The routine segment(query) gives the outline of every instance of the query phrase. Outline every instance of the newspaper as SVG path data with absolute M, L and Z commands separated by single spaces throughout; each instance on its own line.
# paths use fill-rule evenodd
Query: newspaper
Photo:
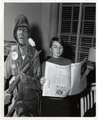
M 85 72 L 87 70 L 82 67 L 85 65 L 86 61 L 87 60 L 77 63 L 72 63 L 71 65 L 63 66 L 58 65 L 53 63 L 47 62 L 46 61 L 45 74 L 46 81 L 45 84 L 43 86 L 43 91 L 42 95 L 44 96 L 59 97 L 65 97 L 69 95 L 73 95 L 78 94 L 84 90 L 86 88 L 87 82 Z M 81 67 L 82 68 L 84 69 L 82 73 Z

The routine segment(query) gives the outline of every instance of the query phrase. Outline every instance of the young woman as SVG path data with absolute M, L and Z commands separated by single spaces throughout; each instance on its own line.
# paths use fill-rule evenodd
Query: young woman
M 42 100 L 42 116 L 48 116 L 46 117 L 51 116 L 71 116 L 71 100 L 69 96 L 68 96 L 64 98 L 54 97 L 48 96 L 50 97 L 44 97 L 43 95 Z M 55 64 L 64 66 L 67 65 L 71 64 L 71 60 L 67 59 L 63 57 L 61 57 L 62 54 L 64 49 L 63 44 L 60 38 L 57 38 L 55 37 L 51 39 L 49 47 L 50 47 L 50 51 L 52 52 L 52 57 L 49 59 L 47 61 Z M 42 78 L 40 80 L 41 85 L 43 86 L 46 80 L 44 76 L 45 70 L 45 66 L 46 62 L 45 61 L 42 65 Z

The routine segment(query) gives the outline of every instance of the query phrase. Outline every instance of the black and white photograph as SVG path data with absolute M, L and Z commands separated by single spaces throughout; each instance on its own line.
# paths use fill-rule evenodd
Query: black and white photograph
M 92 1 L 93 2 L 70 2 L 66 1 L 60 2 L 61 1 L 55 2 L 27 2 L 14 2 L 2 2 L 3 8 L 3 30 L 4 34 L 2 36 L 4 42 L 3 45 L 3 58 L 2 65 L 0 65 L 4 67 L 2 80 L 3 85 L 2 89 L 3 103 L 3 114 L 4 118 L 11 117 L 40 117 L 44 119 L 47 117 L 49 118 L 52 117 L 78 117 L 76 118 L 92 117 L 92 119 L 96 118 L 96 69 L 96 15 L 96 11 L 97 3 Z

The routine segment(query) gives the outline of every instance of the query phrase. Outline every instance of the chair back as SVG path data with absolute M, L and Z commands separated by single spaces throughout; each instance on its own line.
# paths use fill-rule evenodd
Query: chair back
M 80 114 L 82 118 L 86 112 L 92 108 L 93 108 L 93 107 L 96 102 L 96 83 L 93 83 L 89 84 L 87 88 L 83 93 L 80 98 Z

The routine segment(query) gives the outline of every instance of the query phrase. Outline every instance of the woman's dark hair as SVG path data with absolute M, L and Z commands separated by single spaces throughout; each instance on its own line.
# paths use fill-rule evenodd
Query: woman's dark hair
M 54 41 L 59 42 L 63 47 L 64 49 L 64 45 L 60 37 L 53 37 L 50 41 L 49 47 L 51 48 Z

